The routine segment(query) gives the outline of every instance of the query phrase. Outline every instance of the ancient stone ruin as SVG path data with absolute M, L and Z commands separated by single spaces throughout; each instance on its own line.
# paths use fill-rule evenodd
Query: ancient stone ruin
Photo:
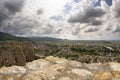
M 33 43 L 27 42 L 2 42 L 4 41 L 0 42 L 0 67 L 4 66 L 8 66 L 15 65 L 21 66 L 25 65 L 26 62 L 33 61 L 35 57 L 34 54 L 33 50 L 34 48 L 32 44 Z
M 4 67 L 0 68 L 0 80 L 120 80 L 120 63 L 111 62 L 103 63 L 94 63 L 88 64 L 75 61 L 69 60 L 62 58 L 55 57 L 51 56 L 49 56 L 43 59 L 34 60 L 34 61 L 26 63 L 26 65 L 24 66 L 18 66 Z

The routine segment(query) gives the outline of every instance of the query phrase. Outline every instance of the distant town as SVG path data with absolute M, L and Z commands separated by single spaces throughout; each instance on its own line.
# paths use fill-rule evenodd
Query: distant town
M 42 58 L 43 58 L 50 55 L 56 56 L 69 59 L 71 60 L 75 60 L 85 63 L 96 63 L 113 62 L 120 62 L 120 42 L 116 41 L 111 41 L 113 42 L 107 41 L 65 41 L 61 42 L 37 42 L 35 49 L 35 51 L 34 49 L 36 55 Z

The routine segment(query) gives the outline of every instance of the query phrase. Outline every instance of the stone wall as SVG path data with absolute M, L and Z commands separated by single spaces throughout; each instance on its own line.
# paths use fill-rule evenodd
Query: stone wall
M 0 42 L 0 67 L 4 66 L 8 66 L 15 65 L 21 66 L 25 65 L 26 62 L 33 61 L 35 56 L 34 57 L 33 48 L 34 50 L 32 43 L 28 42 L 2 42 L 4 41 Z
M 94 63 L 88 64 L 75 61 L 68 60 L 61 58 L 50 56 L 47 57 L 43 59 L 34 60 L 34 61 L 26 63 L 26 65 L 24 66 L 18 66 L 4 67 L 0 68 L 0 80 L 120 80 L 120 63 L 109 62 L 107 63 L 101 64 L 103 63 Z

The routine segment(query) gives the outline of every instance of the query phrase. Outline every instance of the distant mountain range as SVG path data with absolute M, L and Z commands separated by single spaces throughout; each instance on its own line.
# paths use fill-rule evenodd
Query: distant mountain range
M 79 42 L 83 41 L 81 42 L 87 42 L 85 41 L 90 42 L 96 42 L 94 41 L 103 42 L 115 42 L 113 41 L 117 42 L 115 41 L 120 41 L 120 40 L 72 40 L 64 39 L 49 37 L 20 37 L 12 35 L 8 33 L 0 32 L 0 41 L 25 41 L 38 42 L 38 41 L 41 42 L 57 42 L 66 41 L 67 40 L 68 41 Z
M 0 32 L 0 41 L 32 41 L 30 39 L 23 37 L 19 37 L 11 35 L 11 34 Z
M 49 37 L 29 37 L 27 38 L 33 41 L 37 41 L 46 42 L 59 42 L 64 40 L 62 39 Z
M 0 32 L 0 41 L 35 41 L 48 42 L 58 42 L 64 40 L 62 39 L 49 37 L 19 37 L 6 33 Z

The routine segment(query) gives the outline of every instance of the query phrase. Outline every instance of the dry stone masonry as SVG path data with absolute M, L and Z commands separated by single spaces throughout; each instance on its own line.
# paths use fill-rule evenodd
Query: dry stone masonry
M 90 64 L 82 63 L 75 61 L 67 60 L 62 58 L 52 57 L 54 56 L 49 56 L 44 59 L 41 59 L 35 60 L 31 62 L 26 63 L 26 65 L 22 67 L 20 66 L 4 67 L 3 66 L 0 70 L 0 80 L 120 80 L 120 63 L 109 62 L 107 63 L 101 64 L 103 63 L 92 63 Z
M 34 60 L 34 56 L 33 49 L 34 49 L 32 43 L 28 42 L 0 42 L 0 67 L 5 66 L 9 67 L 8 66 L 16 65 L 21 66 L 25 65 L 25 63 L 30 61 Z

